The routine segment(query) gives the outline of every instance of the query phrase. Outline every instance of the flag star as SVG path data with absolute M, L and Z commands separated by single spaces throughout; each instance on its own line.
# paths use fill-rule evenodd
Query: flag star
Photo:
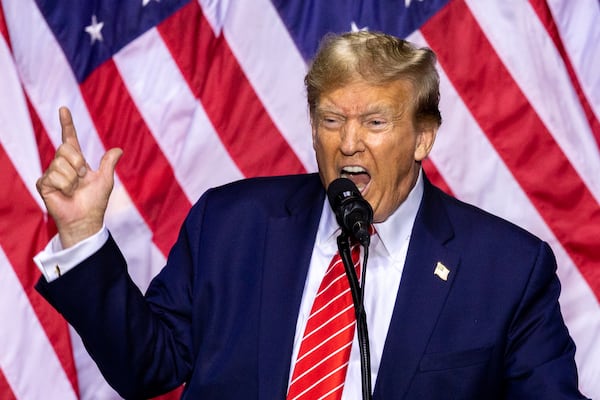
M 144 7 L 148 5 L 152 0 L 142 0 L 142 6 Z M 155 0 L 153 1 L 160 2 L 160 0 L 159 0 Z
M 406 8 L 410 7 L 410 5 L 412 1 L 413 0 L 405 0 L 405 6 Z M 423 2 L 425 0 L 418 0 L 419 2 Z
M 368 31 L 368 27 L 365 27 L 359 28 L 354 21 L 352 21 L 351 26 L 351 31 L 354 32 L 364 31 Z
M 104 23 L 102 22 L 98 22 L 97 19 L 96 15 L 93 15 L 91 24 L 85 27 L 85 31 L 89 34 L 90 34 L 92 45 L 96 40 L 101 41 L 103 41 L 103 39 L 101 31 L 103 27 Z

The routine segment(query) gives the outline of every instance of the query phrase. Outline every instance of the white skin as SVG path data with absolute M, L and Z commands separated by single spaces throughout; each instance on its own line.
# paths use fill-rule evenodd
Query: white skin
M 412 85 L 406 81 L 398 81 L 384 85 L 374 85 L 362 80 L 358 80 L 345 86 L 323 93 L 318 100 L 313 125 L 313 145 L 316 155 L 320 176 L 325 188 L 336 178 L 345 177 L 351 179 L 374 210 L 374 222 L 383 222 L 399 207 L 415 184 L 418 177 L 421 161 L 427 157 L 433 145 L 438 127 L 435 123 L 425 123 L 416 126 L 413 119 Z
M 55 221 L 63 248 L 68 248 L 94 234 L 101 229 L 110 194 L 114 184 L 114 172 L 116 165 L 122 154 L 122 150 L 117 148 L 107 151 L 103 157 L 97 171 L 93 171 L 87 163 L 81 150 L 70 112 L 67 108 L 62 107 L 58 110 L 62 133 L 62 143 L 58 148 L 54 159 L 46 171 L 36 182 L 36 186 L 50 214 Z

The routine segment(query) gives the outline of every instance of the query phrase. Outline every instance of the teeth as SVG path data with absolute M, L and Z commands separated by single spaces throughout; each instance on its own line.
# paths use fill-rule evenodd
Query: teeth
M 342 169 L 342 173 L 366 173 L 366 169 L 360 166 L 347 166 Z

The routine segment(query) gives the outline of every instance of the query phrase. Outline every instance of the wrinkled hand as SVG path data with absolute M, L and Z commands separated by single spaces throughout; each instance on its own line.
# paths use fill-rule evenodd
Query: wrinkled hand
M 55 157 L 46 171 L 36 182 L 36 187 L 42 198 L 50 215 L 55 220 L 62 245 L 67 248 L 96 233 L 101 229 L 109 199 L 114 183 L 114 173 L 116 165 L 122 154 L 122 150 L 117 148 L 107 151 L 102 158 L 97 171 L 92 171 L 82 153 L 69 109 L 62 106 L 59 110 L 59 116 L 62 132 L 62 143 L 57 150 Z

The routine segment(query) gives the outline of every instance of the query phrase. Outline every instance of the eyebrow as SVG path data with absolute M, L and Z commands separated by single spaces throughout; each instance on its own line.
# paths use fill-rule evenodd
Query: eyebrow
M 374 106 L 369 108 L 362 113 L 355 116 L 358 118 L 368 118 L 377 115 L 383 116 L 382 117 L 391 121 L 397 121 L 402 119 L 406 112 L 402 110 L 395 112 L 389 107 Z M 329 109 L 327 106 L 322 108 L 317 108 L 316 115 L 322 117 L 327 114 L 345 118 L 354 116 L 349 116 L 342 112 L 338 110 L 334 109 Z
M 361 116 L 366 116 L 376 114 L 384 114 L 393 115 L 395 114 L 391 107 L 379 105 L 375 105 L 371 106 L 368 106 L 366 110 L 358 115 Z M 326 106 L 324 107 L 317 107 L 316 109 L 317 113 L 328 113 L 340 115 L 347 115 L 335 107 L 330 107 Z

